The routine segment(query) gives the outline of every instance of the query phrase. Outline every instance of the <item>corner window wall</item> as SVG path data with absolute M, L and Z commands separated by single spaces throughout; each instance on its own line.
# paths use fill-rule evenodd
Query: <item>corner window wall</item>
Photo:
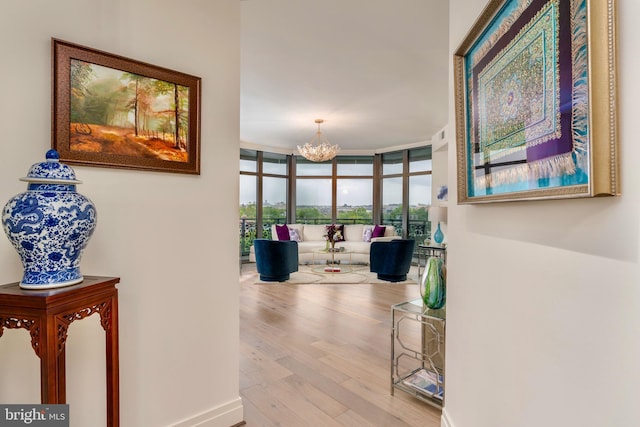
M 414 237 L 421 242 L 429 235 L 427 209 L 431 202 L 431 147 L 420 148 L 369 156 L 339 156 L 329 162 L 315 163 L 301 157 L 241 149 L 240 154 L 240 199 L 241 253 L 248 256 L 250 246 L 255 238 L 271 238 L 271 225 L 289 223 L 315 223 L 372 224 L 379 221 L 396 227 L 399 234 L 404 237 Z

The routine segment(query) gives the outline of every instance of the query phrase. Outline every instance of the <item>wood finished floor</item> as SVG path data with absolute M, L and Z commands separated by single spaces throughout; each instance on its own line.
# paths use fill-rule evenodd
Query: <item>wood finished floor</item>
M 345 285 L 313 285 L 253 284 L 257 276 L 254 264 L 243 265 L 240 282 L 240 391 L 243 401 L 246 426 L 321 427 L 341 426 L 360 427 L 439 427 L 441 411 L 398 390 L 390 396 L 390 305 L 417 297 L 417 285 L 371 285 L 367 284 Z

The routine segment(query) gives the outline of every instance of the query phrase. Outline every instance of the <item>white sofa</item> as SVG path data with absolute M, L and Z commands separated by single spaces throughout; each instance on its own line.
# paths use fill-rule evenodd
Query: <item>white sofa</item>
M 362 263 L 369 264 L 369 252 L 371 242 L 380 241 L 385 241 L 402 238 L 397 235 L 394 227 L 387 225 L 383 237 L 376 237 L 368 241 L 363 241 L 365 227 L 373 228 L 373 225 L 354 224 L 344 225 L 344 241 L 336 242 L 335 247 L 338 248 L 344 247 L 349 253 L 335 252 L 334 257 L 342 262 Z M 330 254 L 316 252 L 326 248 L 326 224 L 288 224 L 289 228 L 296 229 L 301 239 L 298 243 L 299 261 L 300 264 L 308 264 L 314 261 L 319 262 L 323 262 L 332 255 Z M 249 258 L 250 262 L 255 262 L 255 255 L 253 246 L 251 246 Z M 278 241 L 278 236 L 274 224 L 271 228 L 273 239 Z

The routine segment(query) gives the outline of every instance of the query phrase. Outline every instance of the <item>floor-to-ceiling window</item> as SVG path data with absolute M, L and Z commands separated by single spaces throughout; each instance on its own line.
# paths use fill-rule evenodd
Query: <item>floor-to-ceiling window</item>
M 374 160 L 374 156 L 341 156 L 336 159 L 335 196 L 335 206 L 336 210 L 335 217 L 335 222 L 348 224 L 350 223 L 371 224 L 373 221 L 373 182 Z
M 415 238 L 420 241 L 424 240 L 430 233 L 427 214 L 428 208 L 431 203 L 431 175 L 432 171 L 431 152 L 431 146 L 386 153 L 381 155 L 382 171 L 381 185 L 382 189 L 382 222 L 394 226 L 398 230 L 398 234 L 410 238 Z
M 271 225 L 275 223 L 285 223 L 287 219 L 289 176 L 288 164 L 289 160 L 287 155 L 250 150 L 240 149 L 240 207 L 239 211 L 240 219 L 240 255 L 248 255 L 250 246 L 255 238 L 271 238 Z
M 262 158 L 262 213 L 263 237 L 270 239 L 271 225 L 285 223 L 287 219 L 288 195 L 288 160 L 286 155 L 270 153 L 264 152 Z
M 315 163 L 300 157 L 296 157 L 295 166 L 295 199 L 296 203 L 295 216 L 294 222 L 299 223 L 327 223 L 332 221 L 332 176 L 333 167 L 332 162 Z
M 407 237 L 414 238 L 419 242 L 423 242 L 426 237 L 430 237 L 430 224 L 428 221 L 428 208 L 431 204 L 432 186 L 432 158 L 431 147 L 420 148 L 409 150 L 408 154 L 409 160 L 408 183 Z
M 400 151 L 382 154 L 382 178 L 381 182 L 382 194 L 382 223 L 394 226 L 400 235 L 402 235 L 403 225 L 403 212 L 404 206 L 403 202 L 404 196 L 404 181 L 403 177 L 404 165 L 404 151 Z
M 329 222 L 352 223 L 371 223 L 373 219 L 373 156 L 339 156 L 333 161 L 321 163 L 314 163 L 300 157 L 296 157 L 295 191 L 296 199 L 295 222 L 310 223 L 325 223 Z
M 239 210 L 240 222 L 240 254 L 245 255 L 249 253 L 249 248 L 256 237 L 257 202 L 257 183 L 258 181 L 257 152 L 252 150 L 247 150 L 241 149 L 240 154 L 240 206 Z

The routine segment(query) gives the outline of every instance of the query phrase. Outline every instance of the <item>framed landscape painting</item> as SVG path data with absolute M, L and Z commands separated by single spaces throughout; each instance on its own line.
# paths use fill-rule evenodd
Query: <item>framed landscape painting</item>
M 60 153 L 60 159 L 73 164 L 77 164 L 195 174 L 200 174 L 200 113 L 201 79 L 197 77 L 52 38 L 53 97 L 52 146 Z
M 456 128 L 457 140 L 458 203 L 474 203 L 500 201 L 608 196 L 620 194 L 619 182 L 616 111 L 615 0 L 491 0 L 454 55 Z

